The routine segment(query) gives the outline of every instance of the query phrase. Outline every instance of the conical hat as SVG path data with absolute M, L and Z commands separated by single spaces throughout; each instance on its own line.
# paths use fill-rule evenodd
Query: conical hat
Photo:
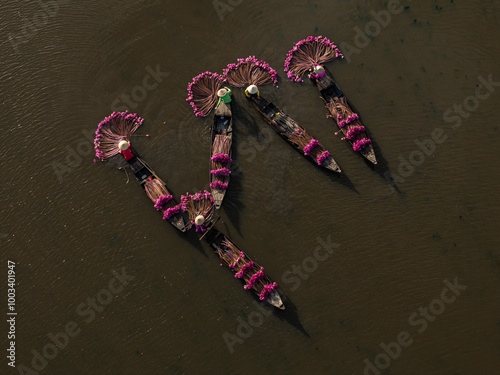
M 128 141 L 124 140 L 123 140 L 119 142 L 118 147 L 121 151 L 124 151 L 128 149 L 130 145 Z
M 314 68 L 314 73 L 317 75 L 321 75 L 323 74 L 325 70 L 324 67 L 320 65 L 316 65 Z
M 256 94 L 258 92 L 258 88 L 257 86 L 252 84 L 253 85 L 248 86 L 247 89 L 248 93 L 252 94 Z

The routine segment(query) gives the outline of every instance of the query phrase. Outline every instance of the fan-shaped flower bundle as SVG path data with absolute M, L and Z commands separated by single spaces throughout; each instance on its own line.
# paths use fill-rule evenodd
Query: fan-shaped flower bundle
M 277 72 L 266 62 L 262 60 L 258 60 L 255 56 L 248 56 L 250 57 L 238 59 L 236 64 L 229 64 L 223 72 L 224 76 L 230 84 L 236 87 L 242 87 L 252 85 L 260 86 L 271 83 L 277 87 Z
M 205 190 L 206 191 L 201 191 L 192 195 L 188 193 L 185 195 L 181 196 L 181 201 L 180 206 L 184 212 L 188 213 L 190 221 L 190 227 L 194 226 L 197 232 L 202 232 L 206 231 L 206 224 L 210 222 L 213 218 L 215 205 L 214 206 L 214 201 L 211 193 Z M 204 223 L 200 225 L 196 224 L 196 218 L 201 215 L 204 219 Z
M 136 115 L 126 112 L 114 112 L 99 123 L 98 127 L 95 133 L 94 146 L 97 158 L 103 161 L 119 153 L 118 144 L 123 140 L 130 141 L 130 138 L 135 131 L 142 125 L 144 119 Z
M 343 140 L 349 140 L 353 145 L 353 151 L 362 151 L 361 154 L 372 163 L 377 164 L 376 157 L 372 146 L 369 146 L 371 142 L 367 136 L 365 130 L 361 130 L 361 124 L 358 114 L 354 113 L 342 92 L 330 75 L 326 74 L 323 64 L 336 58 L 343 58 L 343 57 L 336 45 L 331 42 L 328 38 L 321 36 L 314 37 L 310 36 L 305 39 L 300 41 L 288 52 L 284 65 L 284 69 L 290 79 L 296 82 L 302 82 L 304 73 L 309 72 L 308 77 L 313 81 L 320 92 L 322 98 L 331 115 L 326 117 L 333 117 L 344 135 Z
M 206 117 L 212 110 L 218 102 L 217 92 L 222 86 L 225 80 L 225 78 L 216 73 L 209 72 L 207 71 L 194 77 L 191 83 L 189 83 L 187 88 L 188 96 L 186 99 L 190 104 L 193 109 L 196 116 L 199 117 Z
M 321 36 L 314 37 L 310 36 L 295 44 L 295 46 L 288 53 L 284 65 L 287 77 L 296 82 L 303 82 L 302 78 L 303 74 L 314 69 L 315 66 L 321 65 L 338 57 L 343 58 L 343 56 L 335 44 L 332 43 L 328 38 Z

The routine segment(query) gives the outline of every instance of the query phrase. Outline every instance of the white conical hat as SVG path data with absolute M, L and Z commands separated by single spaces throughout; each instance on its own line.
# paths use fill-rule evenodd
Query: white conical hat
M 205 221 L 205 219 L 203 215 L 198 215 L 195 219 L 195 224 L 198 225 L 203 225 Z
M 316 65 L 314 68 L 314 73 L 318 75 L 319 75 L 323 74 L 325 70 L 323 66 L 319 65 Z
M 258 92 L 258 88 L 257 86 L 252 84 L 253 85 L 248 86 L 247 89 L 248 93 L 251 94 L 256 94 Z
M 224 97 L 227 93 L 227 89 L 223 88 L 222 88 L 218 90 L 217 95 L 219 97 Z
M 124 151 L 128 149 L 130 145 L 128 141 L 124 140 L 123 140 L 119 142 L 118 147 L 121 151 Z

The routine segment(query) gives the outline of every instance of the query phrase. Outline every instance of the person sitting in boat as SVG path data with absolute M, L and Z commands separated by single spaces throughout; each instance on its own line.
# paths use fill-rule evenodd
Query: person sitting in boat
M 247 87 L 245 91 L 245 94 L 248 98 L 251 95 L 255 95 L 260 96 L 259 91 L 257 86 L 252 84 Z
M 218 90 L 217 95 L 219 98 L 216 108 L 219 106 L 221 102 L 226 103 L 230 103 L 232 99 L 231 100 L 231 95 L 232 91 L 229 88 L 225 87 Z
M 119 151 L 124 157 L 126 161 L 128 161 L 132 159 L 135 155 L 132 152 L 130 148 L 130 144 L 128 141 L 124 140 L 122 140 L 121 142 L 120 140 L 118 147 L 120 151 Z
M 309 70 L 312 77 L 317 79 L 323 77 L 326 73 L 326 72 L 323 66 L 319 65 L 315 65 L 314 68 Z

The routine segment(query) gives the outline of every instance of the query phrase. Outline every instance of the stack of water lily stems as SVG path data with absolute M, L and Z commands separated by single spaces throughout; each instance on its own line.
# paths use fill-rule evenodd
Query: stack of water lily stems
M 223 263 L 231 269 L 235 273 L 235 277 L 240 279 L 245 283 L 244 290 L 252 290 L 258 296 L 261 301 L 266 301 L 272 305 L 281 309 L 286 309 L 279 294 L 276 289 L 277 283 L 270 280 L 264 273 L 264 268 L 254 262 L 244 253 L 240 250 L 228 238 L 223 238 L 216 247 L 216 251 Z

